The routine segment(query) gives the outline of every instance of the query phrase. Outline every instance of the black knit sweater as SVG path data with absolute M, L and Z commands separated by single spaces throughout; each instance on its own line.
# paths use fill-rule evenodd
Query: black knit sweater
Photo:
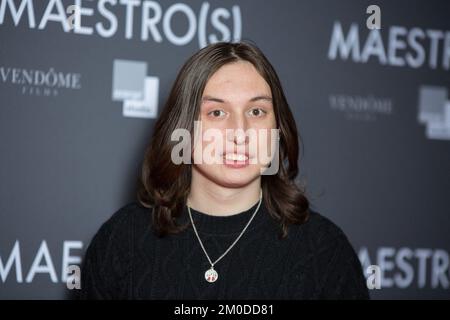
M 151 229 L 151 210 L 133 202 L 119 209 L 99 230 L 88 247 L 81 271 L 81 287 L 78 298 L 85 299 L 368 299 L 369 295 L 361 265 L 355 252 L 344 233 L 333 222 L 313 210 L 309 220 L 304 225 L 291 225 L 287 239 L 279 239 L 279 226 L 269 214 L 263 202 L 253 221 L 239 241 L 215 266 L 219 276 L 216 282 L 208 283 L 203 276 L 210 265 L 191 226 L 180 234 L 158 238 Z M 256 204 L 248 210 L 229 216 L 213 216 L 191 209 L 193 219 L 206 250 L 212 261 L 216 260 L 231 244 L 241 232 L 256 208 Z M 190 222 L 186 205 L 183 215 L 178 219 L 179 223 Z

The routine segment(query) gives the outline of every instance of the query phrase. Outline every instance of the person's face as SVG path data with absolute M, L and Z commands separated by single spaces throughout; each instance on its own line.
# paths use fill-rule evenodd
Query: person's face
M 276 129 L 276 122 L 270 86 L 250 62 L 239 61 L 225 65 L 215 72 L 208 81 L 203 92 L 199 118 L 201 125 L 203 139 L 199 136 L 193 150 L 194 162 L 194 169 L 199 171 L 210 180 L 225 187 L 240 187 L 244 186 L 260 176 L 263 169 L 268 164 L 267 156 L 271 155 L 271 129 Z M 204 133 L 213 132 L 208 129 L 215 129 L 215 133 L 219 133 L 220 143 L 214 138 L 207 142 Z M 204 161 L 207 156 L 214 159 L 214 163 Z M 256 134 L 249 134 L 249 130 Z M 204 160 L 199 164 L 200 159 Z

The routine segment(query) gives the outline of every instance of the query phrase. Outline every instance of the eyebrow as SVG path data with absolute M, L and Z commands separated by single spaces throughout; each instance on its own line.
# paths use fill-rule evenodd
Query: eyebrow
M 226 103 L 226 101 L 222 99 L 208 95 L 205 95 L 202 99 L 203 102 L 210 101 L 221 103 Z M 265 95 L 259 95 L 249 99 L 249 102 L 253 102 L 261 100 L 265 100 L 271 102 L 274 100 L 269 96 Z

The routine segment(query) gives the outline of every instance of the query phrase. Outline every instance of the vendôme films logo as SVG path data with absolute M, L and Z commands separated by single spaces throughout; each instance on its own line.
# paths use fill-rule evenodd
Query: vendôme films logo
M 48 70 L 32 69 L 27 69 L 18 67 L 0 66 L 0 83 L 14 86 L 20 90 L 20 94 L 24 95 L 46 97 L 52 97 L 59 96 L 62 91 L 67 90 L 79 90 L 82 88 L 81 75 L 80 73 L 60 71 L 50 67 Z

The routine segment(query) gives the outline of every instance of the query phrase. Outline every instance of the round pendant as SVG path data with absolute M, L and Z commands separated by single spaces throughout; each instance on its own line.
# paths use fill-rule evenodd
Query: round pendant
M 218 274 L 212 267 L 206 271 L 205 274 L 205 279 L 209 282 L 211 283 L 216 281 L 218 278 Z

